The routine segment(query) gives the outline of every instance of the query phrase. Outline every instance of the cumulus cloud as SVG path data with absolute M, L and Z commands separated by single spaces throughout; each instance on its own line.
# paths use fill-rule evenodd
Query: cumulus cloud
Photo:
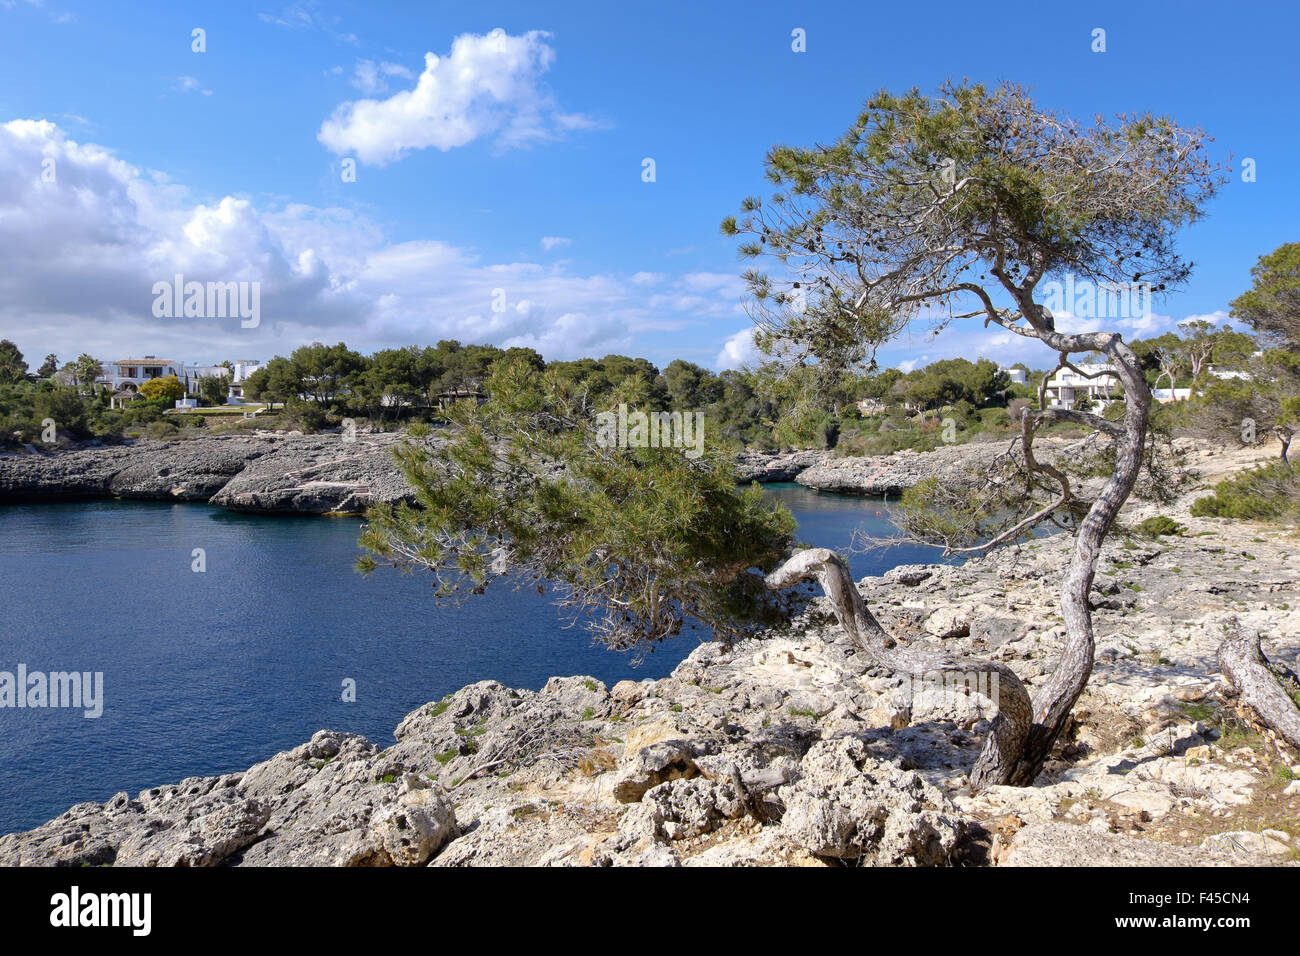
M 548 34 L 536 30 L 515 37 L 498 28 L 485 35 L 463 34 L 455 38 L 448 56 L 425 53 L 425 65 L 413 89 L 399 91 L 387 99 L 366 99 L 341 104 L 319 129 L 318 140 L 336 154 L 355 154 L 363 163 L 381 165 L 397 160 L 412 151 L 432 147 L 445 151 L 491 136 L 499 148 L 523 147 L 570 130 L 592 126 L 592 120 L 579 114 L 562 112 L 541 83 L 541 76 L 551 67 L 556 53 L 545 41 Z
M 760 354 L 754 342 L 754 328 L 750 327 L 742 330 L 727 338 L 721 350 L 715 360 L 715 367 L 721 370 L 738 369 L 759 360 Z
M 574 275 L 554 264 L 485 261 L 475 253 L 431 239 L 392 243 L 378 225 L 353 210 L 293 204 L 261 209 L 247 198 L 229 196 L 199 200 L 162 174 L 142 171 L 101 146 L 77 143 L 50 121 L 16 120 L 0 125 L 0 260 L 0 328 L 27 353 L 71 356 L 86 351 L 108 360 L 138 350 L 184 360 L 283 355 L 303 342 L 343 340 L 363 351 L 450 338 L 501 345 L 531 345 L 549 358 L 570 358 L 630 349 L 634 329 L 674 317 L 650 310 L 634 280 L 620 275 Z M 257 329 L 242 329 L 238 319 L 165 319 L 152 316 L 154 282 L 171 282 L 176 272 L 198 282 L 260 281 L 262 322 Z
M 556 248 L 571 245 L 572 239 L 566 237 L 550 236 L 545 236 L 540 241 L 541 245 L 546 251 L 550 251 Z
M 0 254 L 10 266 L 0 274 L 0 316 L 10 328 L 26 326 L 32 338 L 57 340 L 64 351 L 81 350 L 83 343 L 115 340 L 124 327 L 168 324 L 152 316 L 153 285 L 183 273 L 187 281 L 259 281 L 263 314 L 276 313 L 291 322 L 356 313 L 359 303 L 345 292 L 312 248 L 290 249 L 247 200 L 225 197 L 213 203 L 188 202 L 183 190 L 145 175 L 99 146 L 77 144 L 50 122 L 19 120 L 0 125 Z M 239 328 L 236 320 L 211 320 L 207 327 L 188 326 L 190 336 L 230 335 Z

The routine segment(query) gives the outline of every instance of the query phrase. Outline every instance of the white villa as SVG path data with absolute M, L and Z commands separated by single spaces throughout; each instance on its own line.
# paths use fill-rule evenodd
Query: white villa
M 1110 394 L 1118 382 L 1118 373 L 1109 363 L 1087 363 L 1076 366 L 1084 375 L 1067 368 L 1060 369 L 1047 381 L 1046 392 L 1049 408 L 1073 408 L 1078 400 L 1086 398 L 1104 408 L 1110 401 Z
M 100 376 L 96 378 L 96 383 L 109 387 L 113 392 L 128 391 L 138 391 L 139 386 L 149 380 L 175 375 L 184 382 L 185 364 L 147 354 L 144 358 L 129 358 L 103 364 Z
M 175 375 L 189 394 L 197 393 L 200 378 L 230 375 L 231 379 L 226 404 L 243 404 L 243 386 L 249 376 L 263 366 L 261 361 L 244 359 L 233 362 L 233 370 L 223 365 L 208 365 L 188 364 L 147 354 L 142 358 L 128 358 L 104 364 L 96 383 L 106 387 L 118 398 L 126 399 L 139 390 L 140 385 L 150 380 Z M 186 402 L 177 402 L 178 407 L 192 407 Z
M 1018 384 L 1023 385 L 1027 384 L 1027 373 L 1025 369 L 1021 368 L 1010 367 L 1008 368 L 1000 368 L 999 371 L 1007 375 L 1009 380 L 1013 384 Z
M 865 416 L 869 415 L 873 416 L 885 413 L 887 409 L 884 403 L 876 399 L 864 399 L 857 402 L 856 406 L 861 414 Z
M 198 394 L 200 378 L 218 377 L 229 374 L 229 370 L 224 365 L 185 365 L 184 370 L 185 374 L 182 381 L 187 391 L 192 394 Z

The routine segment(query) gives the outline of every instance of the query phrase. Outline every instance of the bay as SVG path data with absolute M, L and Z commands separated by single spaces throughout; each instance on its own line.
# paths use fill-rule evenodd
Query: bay
M 104 801 L 115 793 L 242 769 L 305 741 L 322 727 L 362 734 L 384 747 L 404 714 L 472 682 L 489 679 L 537 690 L 553 675 L 586 674 L 608 683 L 663 677 L 699 642 L 699 634 L 667 641 L 637 665 L 630 656 L 595 646 L 582 627 L 568 627 L 549 597 L 497 586 L 453 609 L 435 606 L 427 578 L 384 569 L 364 578 L 354 570 L 359 519 L 251 516 L 197 504 L 103 501 L 0 507 L 0 670 L 103 672 L 104 715 L 87 720 L 80 710 L 0 708 L 0 834 L 30 828 L 85 800 Z M 853 530 L 888 535 L 888 505 L 874 499 L 820 493 L 795 485 L 772 485 L 766 492 L 793 510 L 802 542 L 847 551 Z M 935 550 L 908 546 L 851 558 L 854 577 L 881 573 L 898 564 L 937 560 Z M 356 702 L 342 701 L 343 681 L 355 680 Z M 196 548 L 203 548 L 206 572 L 191 570 Z

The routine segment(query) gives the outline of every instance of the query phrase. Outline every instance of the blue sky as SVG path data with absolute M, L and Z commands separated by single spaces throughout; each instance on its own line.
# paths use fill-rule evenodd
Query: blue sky
M 1296 238 L 1299 69 L 1293 47 L 1300 16 L 1290 4 L 1133 3 L 875 4 L 699 3 L 133 3 L 0 0 L 0 305 L 0 331 L 33 358 L 89 352 L 107 360 L 142 351 L 187 361 L 267 357 L 316 338 L 371 349 L 450 338 L 536 347 L 550 359 L 623 352 L 665 363 L 677 356 L 714 368 L 745 358 L 748 332 L 734 242 L 719 235 L 718 224 L 749 193 L 764 192 L 761 159 L 772 143 L 828 141 L 842 132 L 874 89 L 934 88 L 947 77 L 1029 84 L 1039 104 L 1081 117 L 1147 109 L 1208 130 L 1216 159 L 1232 153 L 1238 173 L 1184 238 L 1183 251 L 1197 263 L 1192 280 L 1130 333 L 1157 334 L 1187 316 L 1221 316 L 1259 255 Z M 251 329 L 232 319 L 155 318 L 151 285 L 180 271 L 197 280 L 260 280 L 263 321 Z M 1046 364 L 1048 354 L 967 320 L 934 337 L 918 329 L 881 351 L 885 364 L 910 366 L 953 355 Z M 1106 53 L 1092 53 L 1092 30 L 1106 30 Z M 806 53 L 790 49 L 793 29 L 806 30 Z M 1255 160 L 1256 182 L 1241 181 L 1243 158 Z M 206 53 L 191 50 L 193 29 L 205 30 Z M 642 182 L 642 160 L 655 159 L 655 182 Z M 356 182 L 343 182 L 342 162 L 356 159 Z M 41 182 L 43 159 L 54 159 L 55 182 Z

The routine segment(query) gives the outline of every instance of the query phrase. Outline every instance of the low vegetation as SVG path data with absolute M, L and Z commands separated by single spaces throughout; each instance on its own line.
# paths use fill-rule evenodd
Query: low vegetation
M 1195 516 L 1253 520 L 1281 520 L 1291 523 L 1300 522 L 1300 475 L 1283 462 L 1273 462 L 1267 465 L 1245 471 L 1215 484 L 1213 493 L 1194 502 L 1191 513 Z

